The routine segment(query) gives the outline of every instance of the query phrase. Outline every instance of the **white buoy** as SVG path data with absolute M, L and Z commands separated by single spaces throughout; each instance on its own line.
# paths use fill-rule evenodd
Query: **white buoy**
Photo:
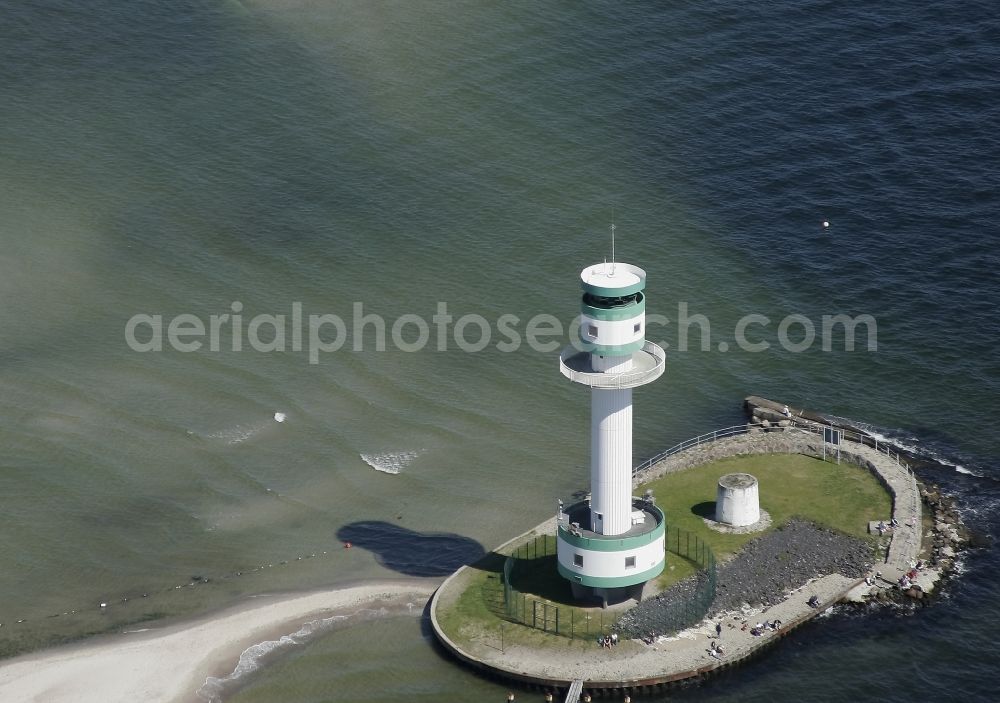
M 275 412 L 273 417 L 276 422 L 280 423 L 284 422 L 286 418 L 286 414 L 281 412 Z
M 829 221 L 824 220 L 822 224 L 824 228 L 829 228 L 830 224 Z

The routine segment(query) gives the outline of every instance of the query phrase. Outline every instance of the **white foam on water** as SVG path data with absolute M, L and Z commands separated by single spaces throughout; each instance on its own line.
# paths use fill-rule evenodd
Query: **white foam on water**
M 259 670 L 266 662 L 267 658 L 297 645 L 306 644 L 317 635 L 327 631 L 334 625 L 350 618 L 360 615 L 371 617 L 385 616 L 388 612 L 384 607 L 377 609 L 363 609 L 351 615 L 339 615 L 313 620 L 304 624 L 296 631 L 288 635 L 284 635 L 276 640 L 269 640 L 254 644 L 243 651 L 233 672 L 224 677 L 208 677 L 205 682 L 197 691 L 198 698 L 207 703 L 221 703 L 225 694 L 237 686 L 241 680 Z
M 250 425 L 239 425 L 209 433 L 206 437 L 223 441 L 227 444 L 234 445 L 244 442 L 252 437 L 268 426 L 268 423 L 258 423 Z
M 948 458 L 937 451 L 922 445 L 919 438 L 914 436 L 900 436 L 906 433 L 894 434 L 886 434 L 886 432 L 893 433 L 898 431 L 888 430 L 880 431 L 874 427 L 865 423 L 855 423 L 857 427 L 879 442 L 883 443 L 916 455 L 926 457 L 944 466 L 952 467 L 956 472 L 980 478 L 985 478 L 986 474 L 974 471 Z
M 885 444 L 916 454 L 920 454 L 932 456 L 935 460 L 939 460 L 937 456 L 925 447 L 918 446 L 920 442 L 919 438 L 914 436 L 902 437 L 898 435 L 892 436 L 878 430 L 873 426 L 863 423 L 853 423 L 860 429 L 879 442 Z
M 976 519 L 980 519 L 1000 513 L 1000 497 L 978 494 L 974 503 L 968 502 L 961 503 L 956 506 L 959 513 L 964 518 L 972 517 Z
M 363 461 L 377 471 L 389 474 L 396 475 L 422 453 L 422 449 L 421 450 L 407 451 L 393 452 L 381 454 L 361 454 L 360 456 Z

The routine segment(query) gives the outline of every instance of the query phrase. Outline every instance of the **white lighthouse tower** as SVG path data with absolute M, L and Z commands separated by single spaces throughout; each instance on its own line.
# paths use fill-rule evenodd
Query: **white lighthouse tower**
M 645 271 L 631 264 L 608 262 L 587 267 L 580 273 L 583 291 L 580 342 L 563 350 L 559 360 L 563 375 L 591 389 L 591 493 L 588 499 L 558 511 L 558 568 L 561 575 L 570 580 L 576 597 L 597 596 L 605 602 L 641 597 L 643 584 L 661 573 L 665 565 L 664 514 L 650 498 L 632 497 L 632 389 L 656 380 L 664 371 L 665 355 L 660 347 L 645 340 Z

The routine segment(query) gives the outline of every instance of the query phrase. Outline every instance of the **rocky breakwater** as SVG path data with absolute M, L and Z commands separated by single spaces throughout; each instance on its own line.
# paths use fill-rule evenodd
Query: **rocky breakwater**
M 988 547 L 988 538 L 971 532 L 963 522 L 953 497 L 944 494 L 938 486 L 923 481 L 907 466 L 915 464 L 926 466 L 929 462 L 891 445 L 847 421 L 757 396 L 748 396 L 743 402 L 749 421 L 747 427 L 767 436 L 805 429 L 817 439 L 809 443 L 821 446 L 822 440 L 832 438 L 824 435 L 824 428 L 840 431 L 840 447 L 847 460 L 869 465 L 893 493 L 895 526 L 891 518 L 882 521 L 889 544 L 884 565 L 875 567 L 880 577 L 852 592 L 851 600 L 893 601 L 908 598 L 920 601 L 945 578 L 954 573 L 962 549 Z M 924 508 L 922 524 L 914 526 L 899 510 L 908 500 L 898 489 L 906 482 L 892 481 L 886 470 L 892 471 L 892 465 L 880 460 L 882 468 L 864 459 L 873 449 L 892 458 L 910 474 Z M 903 543 L 895 532 L 915 532 Z M 816 447 L 810 446 L 803 453 L 818 455 Z
M 971 531 L 963 522 L 954 497 L 944 494 L 937 485 L 921 483 L 919 487 L 920 497 L 925 509 L 924 533 L 919 557 L 898 573 L 894 569 L 882 574 L 873 586 L 853 595 L 852 600 L 885 603 L 913 601 L 920 601 L 959 570 L 961 555 L 964 550 L 989 547 L 989 538 Z
M 963 522 L 954 498 L 943 493 L 939 487 L 933 484 L 921 484 L 920 491 L 921 498 L 928 511 L 929 518 L 932 522 L 931 528 L 925 535 L 925 540 L 929 541 L 928 547 L 930 564 L 946 573 L 954 571 L 956 560 L 962 550 L 985 548 L 991 545 L 988 536 L 971 531 Z

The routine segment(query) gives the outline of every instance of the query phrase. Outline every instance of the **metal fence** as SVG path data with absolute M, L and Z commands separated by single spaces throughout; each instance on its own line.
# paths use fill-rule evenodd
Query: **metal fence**
M 613 628 L 627 637 L 643 637 L 650 633 L 658 635 L 674 633 L 701 621 L 708 612 L 716 596 L 717 572 L 715 555 L 707 543 L 694 534 L 675 527 L 668 528 L 665 536 L 667 551 L 691 561 L 698 568 L 695 576 L 689 581 L 667 591 L 665 597 L 647 601 L 623 614 Z
M 902 468 L 912 475 L 912 470 L 897 451 L 893 450 L 891 444 L 884 441 L 880 443 L 878 438 L 863 432 L 857 432 L 828 425 L 798 423 L 792 418 L 793 425 L 786 427 L 773 426 L 766 429 L 771 432 L 800 431 L 818 435 L 825 440 L 824 445 L 839 446 L 839 441 L 830 442 L 835 438 L 871 447 L 893 460 Z M 634 467 L 632 472 L 634 476 L 669 457 L 682 451 L 728 437 L 746 434 L 754 430 L 764 429 L 757 426 L 742 424 L 712 431 L 683 441 L 650 458 L 645 460 Z
M 555 535 L 540 535 L 517 547 L 505 561 L 503 568 L 504 615 L 507 620 L 569 638 L 591 638 L 606 633 L 614 618 L 600 609 L 589 609 L 557 604 L 534 595 L 519 591 L 512 585 L 517 573 L 525 574 L 523 570 L 533 568 L 549 568 L 555 573 L 555 564 L 543 566 L 527 563 L 556 554 L 557 544 Z
M 505 561 L 503 568 L 503 614 L 507 620 L 561 636 L 572 638 L 590 639 L 610 632 L 618 622 L 618 615 L 599 608 L 583 608 L 555 603 L 517 589 L 513 583 L 521 569 L 530 568 L 528 562 L 556 554 L 556 537 L 548 535 L 536 537 L 517 547 Z M 699 577 L 695 588 L 669 603 L 662 609 L 665 622 L 678 623 L 677 630 L 704 617 L 715 596 L 716 580 L 716 563 L 714 554 L 708 544 L 697 536 L 675 527 L 667 529 L 665 535 L 665 550 L 692 561 L 703 576 Z
M 633 476 L 674 454 L 708 442 L 712 442 L 726 437 L 740 435 L 749 432 L 748 426 L 745 424 L 721 429 L 685 440 L 650 458 L 642 462 L 633 468 Z
M 526 568 L 524 563 L 556 554 L 556 537 L 544 534 L 518 546 L 505 561 L 503 568 L 503 615 L 506 619 L 561 636 L 587 639 L 605 634 L 613 629 L 626 630 L 616 617 L 599 608 L 581 608 L 552 602 L 518 590 L 511 584 L 518 568 Z M 695 535 L 684 530 L 668 527 L 665 536 L 666 551 L 689 560 L 697 566 L 698 571 L 692 587 L 683 589 L 681 593 L 658 601 L 655 608 L 643 614 L 645 630 L 661 634 L 682 629 L 701 620 L 707 613 L 715 597 L 717 580 L 715 556 L 708 544 Z M 823 455 L 839 458 L 839 446 L 845 441 L 870 447 L 894 461 L 901 471 L 913 478 L 913 471 L 889 444 L 871 435 L 829 425 L 796 423 L 788 427 L 770 427 L 771 432 L 804 432 L 818 435 L 823 441 Z M 637 465 L 633 470 L 633 476 L 673 455 L 699 445 L 750 432 L 752 427 L 745 424 L 715 430 L 681 442 Z M 919 515 L 919 495 L 913 490 L 913 505 L 907 506 L 913 515 Z

